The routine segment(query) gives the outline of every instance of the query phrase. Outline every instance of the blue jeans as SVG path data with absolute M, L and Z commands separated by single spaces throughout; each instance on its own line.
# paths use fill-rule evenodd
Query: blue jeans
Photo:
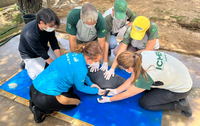
M 115 37 L 115 35 L 110 35 L 110 38 L 109 49 L 114 49 L 117 45 L 117 41 Z

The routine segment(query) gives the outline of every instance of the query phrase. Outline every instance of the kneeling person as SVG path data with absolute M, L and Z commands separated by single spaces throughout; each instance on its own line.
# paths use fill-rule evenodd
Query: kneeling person
M 100 61 L 103 56 L 103 51 L 97 42 L 89 42 L 84 46 L 79 44 L 76 49 L 72 52 L 68 54 L 62 56 L 57 59 L 53 62 L 41 73 L 37 76 L 32 85 L 30 89 L 30 98 L 31 98 L 29 106 L 34 115 L 34 120 L 38 123 L 42 122 L 45 118 L 45 115 L 53 113 L 55 111 L 66 110 L 71 109 L 75 107 L 80 103 L 80 97 L 73 93 L 72 86 L 76 87 L 76 89 L 82 92 L 89 94 L 97 94 L 102 95 L 105 91 L 100 89 L 100 87 L 92 83 L 89 77 L 87 76 L 88 70 L 86 65 L 89 64 Z M 86 83 L 87 85 L 83 84 Z
M 48 8 L 44 8 L 39 11 L 37 15 L 36 20 L 34 20 L 25 25 L 22 31 L 20 36 L 19 51 L 22 58 L 25 63 L 25 68 L 28 72 L 29 77 L 33 80 L 35 79 L 37 75 L 41 73 L 45 68 L 45 66 L 47 66 L 54 60 L 58 57 L 61 56 L 60 48 L 58 44 L 58 42 L 55 36 L 55 32 L 54 30 L 55 26 L 59 26 L 60 25 L 60 21 L 56 14 L 50 9 Z M 48 46 L 48 42 L 50 42 L 51 47 Z

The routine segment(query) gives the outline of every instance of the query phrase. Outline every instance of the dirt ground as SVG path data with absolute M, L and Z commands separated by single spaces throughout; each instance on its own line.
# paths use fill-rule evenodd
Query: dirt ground
M 199 43 L 200 37 L 200 0 L 147 0 L 127 0 L 128 6 L 131 10 L 135 12 L 137 16 L 145 16 L 158 25 L 160 48 L 170 51 L 175 51 L 181 53 L 198 56 L 200 56 L 200 47 Z M 54 6 L 54 11 L 61 17 L 66 17 L 69 12 L 73 7 L 78 6 L 82 6 L 86 2 L 92 3 L 97 9 L 99 11 L 103 14 L 106 10 L 113 6 L 115 0 L 77 0 L 78 5 L 74 4 L 70 1 L 68 1 L 69 5 L 62 6 L 65 0 L 60 0 L 60 3 Z M 61 32 L 66 32 L 65 29 L 66 25 L 62 24 L 62 26 L 57 30 Z
M 170 51 L 174 51 L 185 54 L 194 55 L 200 57 L 200 46 L 199 42 L 200 38 L 200 0 L 147 0 L 127 0 L 128 6 L 132 11 L 136 13 L 137 16 L 145 16 L 158 25 L 160 48 L 166 50 Z M 51 0 L 51 4 L 52 8 L 57 14 L 61 18 L 66 18 L 71 9 L 75 7 L 80 6 L 87 2 L 92 3 L 102 14 L 108 9 L 114 5 L 115 0 Z M 9 15 L 13 15 L 13 13 L 18 13 L 12 9 L 7 8 L 6 12 L 0 10 L 1 15 L 1 19 L 0 24 L 4 24 L 8 19 Z M 65 28 L 66 28 L 65 24 L 61 23 L 61 26 L 55 31 L 66 33 Z M 46 0 L 43 0 L 43 7 L 47 7 Z

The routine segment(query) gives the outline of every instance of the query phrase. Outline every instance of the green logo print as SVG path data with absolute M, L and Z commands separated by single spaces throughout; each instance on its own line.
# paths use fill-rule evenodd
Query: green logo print
M 157 64 L 156 69 L 161 70 L 163 69 L 163 62 L 164 64 L 163 60 L 162 55 L 160 52 L 156 52 L 154 53 L 158 56 L 156 64 L 156 66 Z
M 94 31 L 90 31 L 90 35 L 94 35 Z
M 107 30 L 103 29 L 105 30 L 102 30 L 102 34 L 103 33 Z
M 68 28 L 71 29 L 71 24 L 68 23 Z
M 153 32 L 157 31 L 157 28 L 153 28 L 152 31 Z

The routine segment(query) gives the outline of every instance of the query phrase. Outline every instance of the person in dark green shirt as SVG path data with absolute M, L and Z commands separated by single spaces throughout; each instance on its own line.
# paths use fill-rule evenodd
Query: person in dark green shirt
M 78 44 L 83 44 L 87 43 L 91 41 L 97 41 L 104 50 L 104 54 L 103 60 L 104 62 L 108 62 L 108 51 L 107 51 L 104 49 L 105 43 L 106 30 L 106 26 L 104 18 L 103 18 L 101 13 L 97 11 L 95 7 L 92 4 L 88 3 L 86 4 L 84 4 L 83 7 L 77 7 L 71 10 L 67 17 L 66 30 L 69 34 L 69 38 L 70 50 L 73 50 L 77 45 Z M 91 64 L 91 68 L 90 71 L 93 72 L 94 72 L 99 70 L 99 62 L 95 62 L 94 64 Z

